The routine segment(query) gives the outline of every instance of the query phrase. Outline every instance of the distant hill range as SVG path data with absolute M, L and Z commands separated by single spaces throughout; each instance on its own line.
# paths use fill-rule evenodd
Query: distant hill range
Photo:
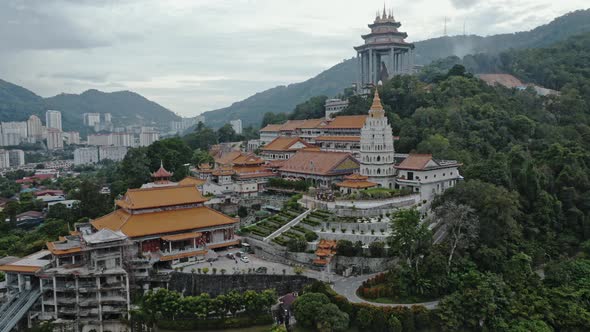
M 424 65 L 434 60 L 454 55 L 461 56 L 477 53 L 497 53 L 512 48 L 537 48 L 547 46 L 577 34 L 590 31 L 590 9 L 572 12 L 557 18 L 548 24 L 540 26 L 530 31 L 495 35 L 484 37 L 474 35 L 433 38 L 415 43 L 416 47 L 416 63 Z M 263 91 L 227 107 L 203 113 L 207 124 L 213 127 L 219 127 L 233 119 L 241 119 L 244 125 L 259 125 L 265 112 L 285 113 L 293 111 L 296 105 L 305 101 L 311 97 L 319 95 L 334 96 L 340 93 L 346 88 L 351 86 L 356 77 L 356 64 L 353 57 L 328 69 L 316 76 L 306 81 L 285 86 L 280 86 Z
M 121 91 L 108 93 L 95 90 L 88 90 L 80 94 L 60 94 L 53 97 L 43 98 L 24 88 L 0 79 L 0 121 L 23 121 L 33 114 L 40 116 L 44 123 L 44 114 L 47 109 L 53 109 L 61 111 L 64 130 L 83 130 L 83 113 L 111 113 L 115 125 L 142 124 L 148 126 L 158 126 L 167 125 L 170 120 L 179 120 L 179 117 L 171 111 L 152 101 L 136 93 L 128 91 Z

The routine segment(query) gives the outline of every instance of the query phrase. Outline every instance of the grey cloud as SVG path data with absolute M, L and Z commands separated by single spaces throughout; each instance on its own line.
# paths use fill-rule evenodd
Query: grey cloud
M 44 2 L 34 2 L 12 1 L 0 1 L 0 41 L 0 51 L 31 49 L 85 49 L 110 45 L 109 41 L 98 38 L 90 31 L 82 28 L 75 24 L 67 17 L 57 11 L 53 11 L 49 8 L 44 6 Z
M 71 80 L 87 82 L 94 83 L 106 83 L 109 76 L 108 74 L 104 73 L 80 72 L 57 72 L 55 73 L 47 74 L 43 73 L 38 75 L 39 78 L 45 78 L 65 80 Z
M 460 8 L 460 9 L 464 8 L 468 8 L 473 6 L 479 2 L 479 0 L 451 0 L 451 2 L 455 8 Z

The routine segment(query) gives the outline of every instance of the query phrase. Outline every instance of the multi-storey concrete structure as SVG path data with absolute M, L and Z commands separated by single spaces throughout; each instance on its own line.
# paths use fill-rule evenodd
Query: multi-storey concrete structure
M 148 146 L 159 139 L 159 133 L 158 131 L 151 128 L 142 128 L 141 132 L 139 134 L 139 146 Z
M 98 148 L 99 152 L 99 160 L 108 160 L 119 161 L 123 160 L 127 152 L 128 148 L 124 146 L 101 146 Z
M 348 100 L 343 100 L 339 99 L 335 98 L 337 99 L 327 99 L 325 103 L 325 119 L 328 120 L 333 118 L 335 114 L 340 112 L 344 110 L 348 105 Z
M 105 134 L 94 134 L 88 135 L 88 145 L 97 146 L 108 146 L 113 145 L 113 136 L 110 132 Z
M 27 122 L 1 122 L 2 144 L 4 146 L 13 146 L 18 145 L 27 139 L 27 132 L 28 134 L 27 126 Z
M 31 115 L 27 121 L 27 135 L 30 139 L 31 138 L 30 142 L 36 142 L 41 140 L 43 135 L 43 126 L 40 118 L 39 117 L 35 115 Z
M 120 132 L 116 133 L 112 133 L 112 142 L 114 146 L 125 147 L 129 147 L 133 146 L 133 137 L 131 134 L 123 132 Z
M 381 16 L 378 14 L 373 23 L 368 25 L 371 30 L 370 34 L 362 35 L 365 44 L 353 48 L 357 51 L 357 66 L 358 78 L 357 89 L 364 89 L 368 85 L 376 85 L 379 81 L 383 81 L 395 75 L 405 74 L 409 74 L 413 67 L 413 54 L 414 44 L 405 41 L 407 34 L 397 30 L 402 24 L 395 20 L 392 13 L 386 13 L 385 7 Z
M 77 165 L 93 164 L 98 162 L 99 161 L 98 150 L 96 147 L 86 147 L 82 148 L 77 148 L 74 152 L 74 164 Z
M 100 113 L 84 113 L 83 116 L 83 121 L 84 125 L 91 127 L 94 127 L 96 123 L 97 124 L 100 123 Z
M 0 169 L 7 168 L 11 167 L 10 166 L 10 160 L 9 151 L 5 150 L 1 149 L 3 150 L 0 150 Z
M 64 145 L 63 144 L 63 136 L 61 130 L 53 128 L 48 128 L 47 131 L 47 148 L 50 150 L 63 149 Z
M 234 130 L 236 134 L 242 134 L 243 130 L 242 126 L 242 122 L 241 119 L 236 119 L 238 120 L 232 120 L 231 119 L 230 124 Z
M 80 144 L 80 136 L 79 132 L 74 131 L 70 131 L 68 132 L 64 132 L 63 135 L 64 139 L 67 144 Z
M 433 158 L 431 154 L 410 154 L 398 165 L 396 165 L 397 172 L 396 183 L 396 188 L 409 188 L 415 193 L 420 193 L 421 199 L 428 200 L 432 199 L 435 195 L 443 193 L 447 189 L 455 186 L 457 182 L 463 179 L 459 172 L 458 168 L 461 164 L 453 160 L 438 160 Z
M 104 113 L 103 116 L 103 122 L 106 123 L 112 123 L 112 117 L 111 113 Z
M 15 150 L 9 150 L 9 161 L 10 167 L 17 167 L 21 166 L 25 164 L 25 155 L 23 150 L 17 149 L 13 149 Z
M 46 113 L 46 126 L 49 130 L 49 128 L 57 129 L 62 132 L 62 116 L 60 111 L 52 110 L 47 110 Z

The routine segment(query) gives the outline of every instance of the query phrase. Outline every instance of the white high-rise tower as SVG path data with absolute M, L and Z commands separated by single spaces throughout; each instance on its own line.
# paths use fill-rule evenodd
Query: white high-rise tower
M 391 127 L 385 114 L 377 89 L 376 89 L 372 105 L 369 111 L 369 114 L 361 131 L 360 148 L 360 174 L 369 177 L 369 181 L 377 183 L 382 187 L 387 188 L 394 188 L 395 184 L 395 176 L 394 141 Z
M 46 113 L 46 127 L 48 128 L 52 128 L 57 129 L 62 132 L 62 122 L 61 113 L 60 111 L 52 110 L 47 110 Z

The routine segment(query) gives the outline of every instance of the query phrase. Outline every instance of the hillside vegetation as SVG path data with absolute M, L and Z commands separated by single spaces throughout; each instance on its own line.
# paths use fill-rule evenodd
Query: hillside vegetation
M 467 54 L 485 53 L 494 54 L 513 48 L 518 49 L 544 47 L 573 35 L 590 31 L 590 10 L 579 10 L 557 18 L 548 24 L 541 26 L 529 31 L 483 37 L 473 35 L 432 38 L 427 40 L 416 42 L 416 64 L 427 65 L 432 61 L 454 55 L 463 56 Z M 217 128 L 234 119 L 241 119 L 245 125 L 259 125 L 265 112 L 286 113 L 293 111 L 296 105 L 304 102 L 313 96 L 323 95 L 333 97 L 352 84 L 356 79 L 356 63 L 353 57 L 326 70 L 317 76 L 304 82 L 278 87 L 263 91 L 227 107 L 203 113 L 206 118 L 207 125 Z

